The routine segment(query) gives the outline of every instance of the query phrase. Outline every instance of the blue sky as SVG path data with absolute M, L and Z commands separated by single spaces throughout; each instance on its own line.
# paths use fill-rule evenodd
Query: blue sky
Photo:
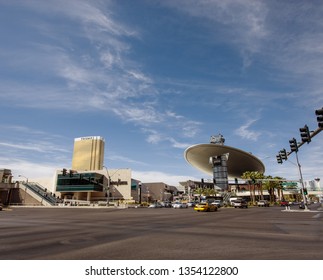
M 29 178 L 51 177 L 56 169 L 71 166 L 74 138 L 85 136 L 102 136 L 106 139 L 105 165 L 109 168 L 131 168 L 135 178 L 144 182 L 161 181 L 176 185 L 179 180 L 209 178 L 188 164 L 183 155 L 185 149 L 193 144 L 208 143 L 211 135 L 224 134 L 226 144 L 252 153 L 263 161 L 266 167 L 265 174 L 293 179 L 299 178 L 294 155 L 282 165 L 277 164 L 276 155 L 281 148 L 289 149 L 289 139 L 294 137 L 300 141 L 299 128 L 306 124 L 314 131 L 317 127 L 315 110 L 323 107 L 323 2 L 319 1 L 175 0 L 124 0 L 118 1 L 102 0 L 4 1 L 0 2 L 0 113 L 0 168 L 10 168 L 16 178 L 20 173 Z M 323 178 L 322 132 L 308 144 L 302 146 L 299 153 L 304 179 Z

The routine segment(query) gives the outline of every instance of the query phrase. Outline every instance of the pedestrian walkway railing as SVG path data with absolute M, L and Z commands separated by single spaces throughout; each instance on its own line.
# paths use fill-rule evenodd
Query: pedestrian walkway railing
M 53 206 L 58 204 L 59 200 L 55 195 L 50 192 L 45 188 L 39 184 L 34 182 L 22 182 L 23 185 L 34 193 L 38 197 L 41 202 L 45 201 L 46 203 L 44 204 L 48 204 Z

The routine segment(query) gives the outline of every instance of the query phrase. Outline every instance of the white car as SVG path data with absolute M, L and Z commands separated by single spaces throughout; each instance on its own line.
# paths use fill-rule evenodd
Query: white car
M 154 204 L 150 204 L 148 208 L 162 208 L 163 206 L 159 203 L 152 203 Z
M 194 202 L 188 202 L 187 205 L 189 207 L 193 207 L 197 204 Z
M 258 207 L 269 207 L 269 202 L 266 200 L 259 200 L 257 203 Z
M 248 204 L 247 201 L 246 201 L 242 199 L 238 199 L 233 201 L 232 202 L 232 206 L 236 208 L 248 208 Z
M 178 208 L 176 209 L 181 208 L 188 208 L 188 205 L 186 203 L 176 202 L 172 204 L 173 209 L 174 208 Z
M 210 204 L 216 205 L 218 208 L 223 207 L 223 201 L 221 200 L 215 200 Z

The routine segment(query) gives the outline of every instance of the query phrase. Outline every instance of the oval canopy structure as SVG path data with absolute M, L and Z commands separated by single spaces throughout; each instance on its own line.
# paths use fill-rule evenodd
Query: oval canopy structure
M 227 162 L 228 177 L 235 178 L 241 178 L 242 174 L 247 171 L 257 171 L 261 173 L 265 173 L 265 167 L 263 163 L 256 157 L 249 153 L 239 149 L 223 145 L 213 144 L 199 144 L 188 147 L 185 151 L 184 154 L 186 161 L 194 167 L 210 175 L 213 175 L 213 171 L 212 166 L 209 162 L 210 157 L 219 156 L 225 154 L 229 154 Z

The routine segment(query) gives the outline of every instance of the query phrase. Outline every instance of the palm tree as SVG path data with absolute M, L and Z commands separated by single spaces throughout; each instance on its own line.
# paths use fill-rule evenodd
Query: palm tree
M 241 178 L 243 179 L 247 179 L 248 183 L 249 190 L 251 199 L 254 204 L 255 202 L 255 192 L 253 176 L 253 172 L 251 171 L 246 171 L 242 174 Z M 251 188 L 252 186 L 252 190 Z
M 270 196 L 270 202 L 273 203 L 275 202 L 275 191 L 277 191 L 277 197 L 281 198 L 281 196 L 283 196 L 282 192 L 281 181 L 285 180 L 281 177 L 273 177 L 269 175 L 270 176 L 265 176 L 265 179 L 268 179 L 264 182 L 264 186 L 266 190 L 267 189 Z
M 216 196 L 217 191 L 213 188 L 206 188 L 204 194 L 204 195 L 209 196 Z
M 200 187 L 198 188 L 196 188 L 193 193 L 194 194 L 198 194 L 199 196 L 199 202 L 201 199 L 201 197 L 204 193 L 204 189 Z
M 265 177 L 263 173 L 257 171 L 255 172 L 254 173 L 254 177 L 256 181 L 256 184 L 258 188 L 258 198 L 259 200 L 263 200 L 264 199 L 263 194 L 263 188 L 262 179 L 266 178 Z
M 269 199 L 270 203 L 273 203 L 274 201 L 274 182 L 272 181 L 273 177 L 269 175 L 270 176 L 264 176 L 266 180 L 267 181 L 264 181 L 263 185 L 264 189 L 268 191 L 269 195 Z
M 277 191 L 277 195 L 279 199 L 284 199 L 283 188 L 281 182 L 285 180 L 284 178 L 280 177 L 276 176 L 278 177 L 274 177 L 274 179 L 277 181 L 274 181 L 275 183 L 274 187 Z
M 255 204 L 256 196 L 256 192 L 255 194 L 256 189 L 256 185 L 258 189 L 258 198 L 264 199 L 263 198 L 262 184 L 261 179 L 265 178 L 264 177 L 264 174 L 257 171 L 247 171 L 243 173 L 241 177 L 248 180 L 249 188 L 250 192 L 250 196 L 253 204 Z M 256 181 L 259 180 L 258 182 Z M 251 188 L 252 186 L 252 190 Z

